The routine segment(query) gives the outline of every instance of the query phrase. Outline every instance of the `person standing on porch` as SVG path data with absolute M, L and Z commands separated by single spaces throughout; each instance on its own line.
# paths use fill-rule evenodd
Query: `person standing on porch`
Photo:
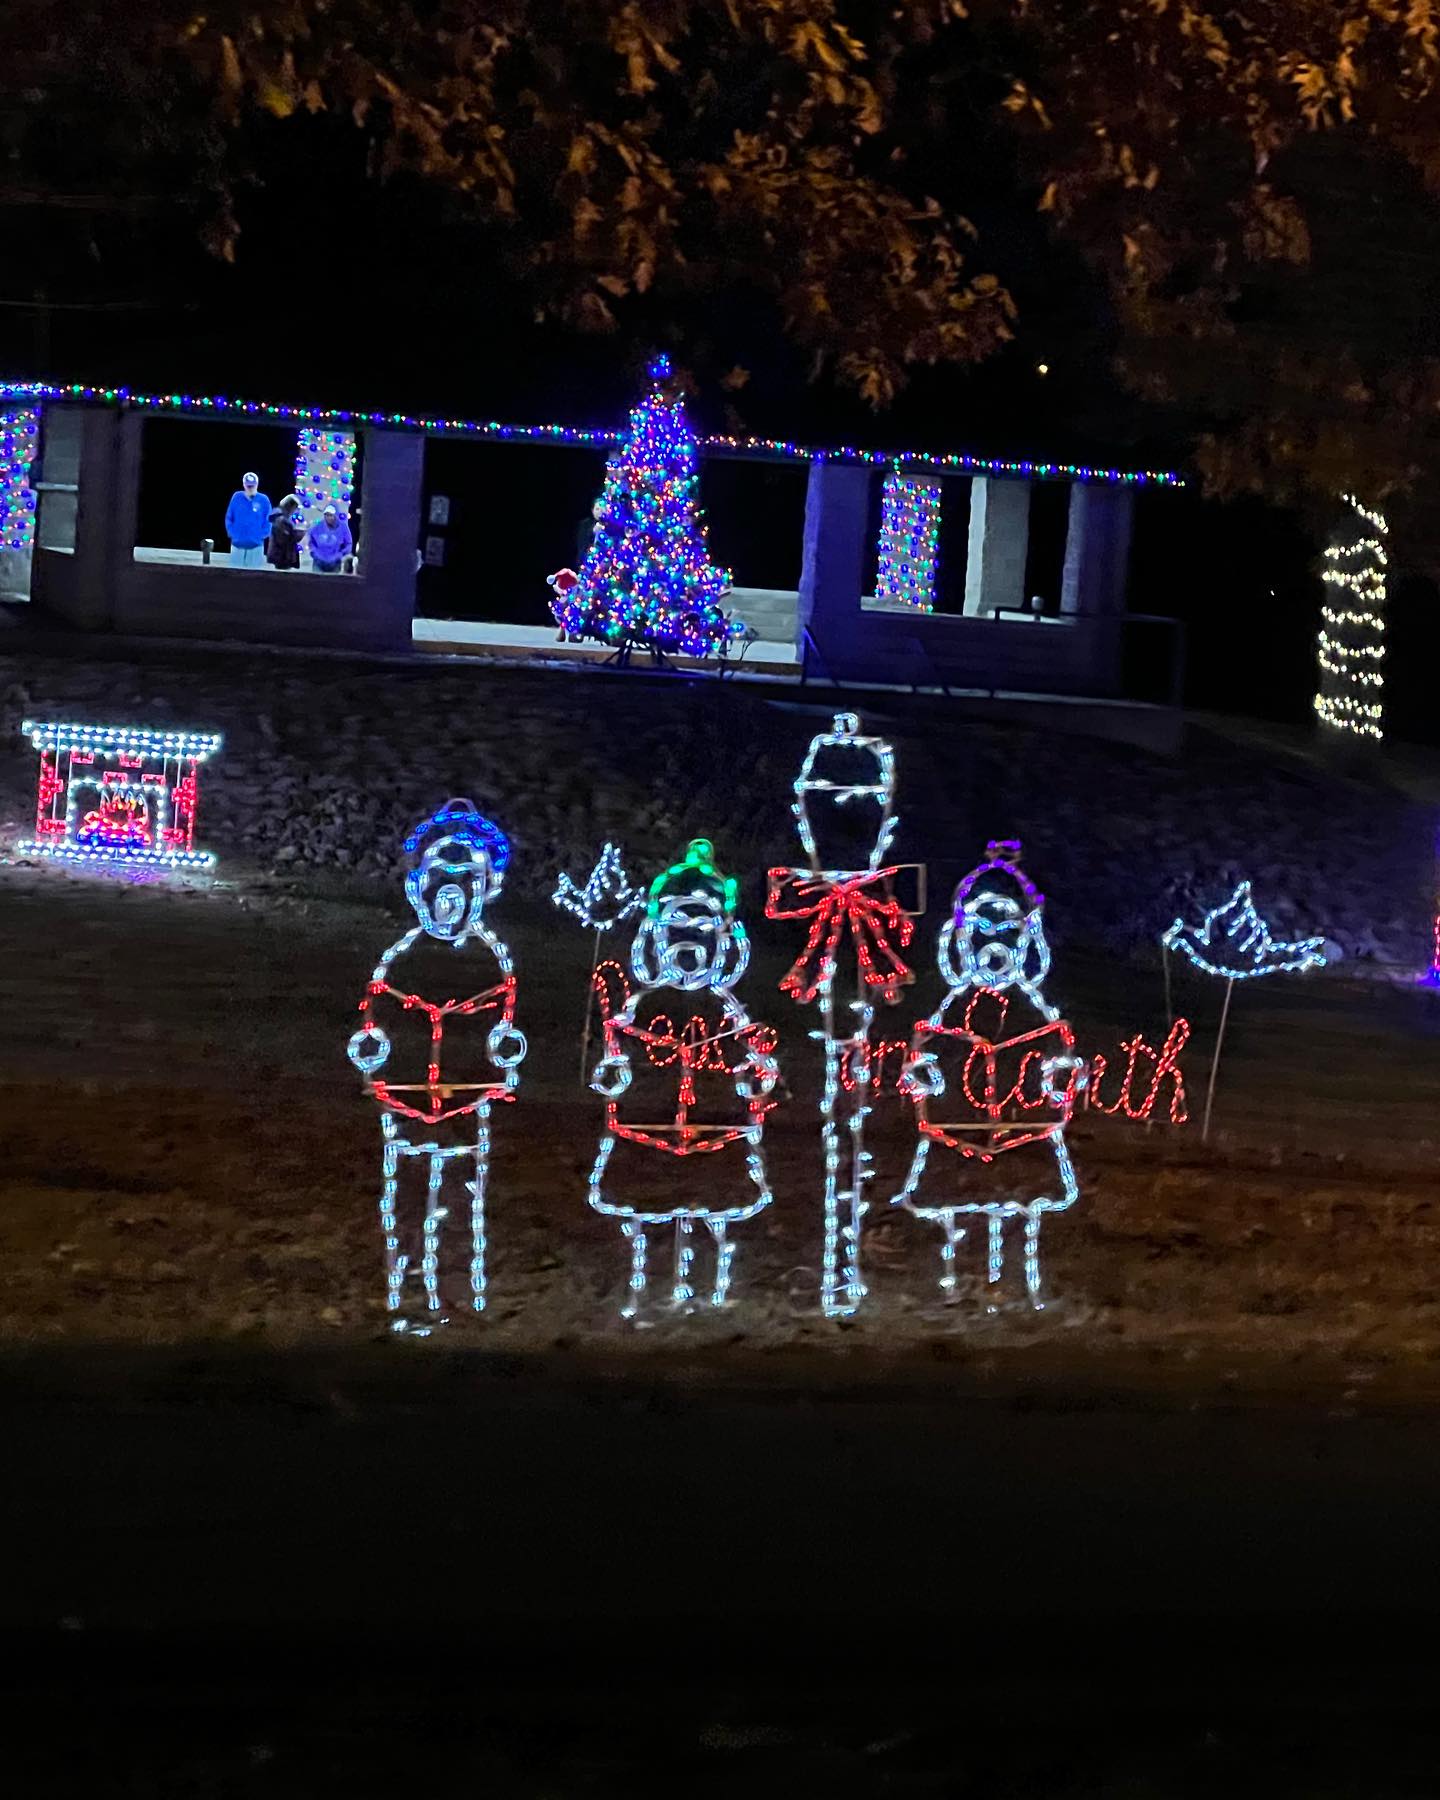
M 324 507 L 321 519 L 309 530 L 309 546 L 314 572 L 332 573 L 341 571 L 344 559 L 353 552 L 353 539 L 348 523 L 340 514 L 336 504 L 330 503 Z
M 232 567 L 264 567 L 264 543 L 269 530 L 271 504 L 268 497 L 259 491 L 258 475 L 248 471 L 242 477 L 242 486 L 232 496 L 227 509 L 225 527 L 230 543 L 229 560 Z
M 269 533 L 265 546 L 265 557 L 276 570 L 298 570 L 300 566 L 300 545 L 306 533 L 298 497 L 292 493 L 284 497 L 269 515 Z

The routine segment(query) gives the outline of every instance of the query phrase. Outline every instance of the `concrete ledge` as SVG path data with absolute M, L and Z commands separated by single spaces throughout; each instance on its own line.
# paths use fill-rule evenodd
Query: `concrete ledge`
M 554 626 L 417 618 L 412 625 L 412 641 L 417 650 L 433 654 L 458 655 L 494 660 L 517 660 L 577 664 L 606 662 L 614 651 L 592 643 L 569 644 L 558 641 Z M 790 644 L 756 640 L 742 658 L 733 655 L 725 666 L 735 672 L 798 675 L 801 662 Z M 719 665 L 716 660 L 676 656 L 669 659 L 674 667 L 695 672 L 714 672 Z M 637 652 L 635 667 L 648 667 L 649 658 Z

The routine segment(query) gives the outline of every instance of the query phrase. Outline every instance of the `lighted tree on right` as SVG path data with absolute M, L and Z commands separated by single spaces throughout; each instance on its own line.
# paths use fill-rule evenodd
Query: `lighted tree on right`
M 1352 494 L 1344 496 L 1351 515 L 1326 550 L 1323 578 L 1328 587 L 1317 645 L 1321 682 L 1313 704 L 1322 725 L 1379 741 L 1382 737 L 1387 556 L 1384 541 L 1389 529 L 1382 512 L 1367 507 Z

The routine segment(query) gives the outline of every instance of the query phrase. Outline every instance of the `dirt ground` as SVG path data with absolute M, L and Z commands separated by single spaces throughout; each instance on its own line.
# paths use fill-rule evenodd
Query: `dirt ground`
M 1044 1228 L 1049 1307 L 986 1310 L 972 1241 L 958 1303 L 939 1304 L 936 1236 L 884 1205 L 909 1157 L 914 1126 L 887 1084 L 872 1119 L 876 1204 L 864 1251 L 872 1297 L 848 1324 L 819 1316 L 818 1068 L 809 1023 L 775 988 L 794 941 L 762 922 L 742 997 L 777 1030 L 789 1091 L 767 1128 L 775 1205 L 739 1232 L 733 1305 L 623 1323 L 625 1256 L 618 1231 L 583 1200 L 602 1109 L 577 1078 L 590 940 L 553 908 L 504 895 L 492 917 L 515 951 L 529 1052 L 517 1103 L 497 1116 L 491 1202 L 491 1310 L 425 1342 L 394 1343 L 383 1313 L 376 1117 L 343 1053 L 365 979 L 410 917 L 396 881 L 343 895 L 244 869 L 192 887 L 124 882 L 0 863 L 6 1011 L 0 1046 L 0 1539 L 9 1545 L 0 1620 L 12 1657 L 10 1760 L 27 1794 L 266 1796 L 386 1792 L 417 1778 L 511 1794 L 786 1793 L 1164 1797 L 1256 1793 L 1414 1800 L 1435 1790 L 1434 1669 L 1412 1647 L 1433 1641 L 1440 1333 L 1436 1107 L 1440 995 L 1397 983 L 1283 977 L 1236 992 L 1210 1145 L 1198 1133 L 1219 989 L 1176 972 L 1190 1124 L 1079 1114 L 1071 1133 L 1082 1198 Z M 1087 1055 L 1166 1035 L 1161 968 L 1058 952 L 1049 983 Z M 876 1034 L 893 1043 L 938 994 L 923 924 L 914 988 Z
M 617 1228 L 584 1204 L 602 1108 L 577 1078 L 590 940 L 558 911 L 503 896 L 492 917 L 517 954 L 520 1022 L 531 1044 L 516 1105 L 497 1111 L 491 1195 L 491 1308 L 482 1321 L 457 1311 L 448 1346 L 588 1354 L 626 1366 L 682 1362 L 691 1373 L 793 1368 L 799 1358 L 848 1380 L 954 1370 L 1003 1386 L 1033 1380 L 1202 1393 L 1304 1389 L 1346 1406 L 1440 1394 L 1439 995 L 1407 986 L 1284 976 L 1236 991 L 1209 1147 L 1198 1129 L 1220 987 L 1176 974 L 1174 1000 L 1195 1026 L 1183 1058 L 1191 1122 L 1146 1124 L 1081 1112 L 1071 1134 L 1082 1199 L 1044 1227 L 1048 1309 L 1034 1315 L 1014 1288 L 997 1314 L 985 1311 L 977 1234 L 962 1248 L 959 1302 L 940 1304 L 938 1232 L 887 1207 L 915 1142 L 908 1107 L 885 1085 L 870 1125 L 877 1170 L 863 1257 L 873 1293 L 858 1318 L 839 1326 L 819 1316 L 818 1058 L 804 1034 L 814 1021 L 775 990 L 791 940 L 760 921 L 756 960 L 740 991 L 754 1016 L 777 1025 L 789 1092 L 767 1128 L 775 1205 L 740 1228 L 733 1306 L 679 1317 L 658 1305 L 636 1326 L 621 1321 L 626 1255 Z M 0 867 L 7 1010 L 0 1050 L 0 1140 L 7 1150 L 0 1209 L 0 1339 L 12 1346 L 105 1340 L 134 1344 L 359 1342 L 386 1335 L 378 1219 L 379 1133 L 344 1051 L 356 1001 L 375 958 L 410 919 L 401 894 L 376 885 L 374 903 L 308 897 L 301 882 L 222 878 L 196 886 L 142 885 L 11 865 Z M 1089 1055 L 1139 1031 L 1158 1046 L 1167 1025 L 1159 966 L 1057 958 L 1049 984 Z M 915 989 L 875 1033 L 896 1040 L 939 992 L 922 924 Z

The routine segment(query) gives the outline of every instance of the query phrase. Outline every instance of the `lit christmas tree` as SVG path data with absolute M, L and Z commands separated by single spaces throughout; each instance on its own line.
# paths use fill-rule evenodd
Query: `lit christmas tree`
M 731 585 L 730 574 L 710 562 L 696 497 L 698 466 L 695 438 L 685 419 L 682 400 L 666 388 L 672 366 L 663 355 L 650 364 L 651 392 L 632 412 L 626 437 L 608 462 L 592 545 L 572 586 L 557 585 L 552 610 L 566 633 L 591 635 L 618 646 L 633 644 L 692 655 L 711 654 L 744 629 L 739 622 L 727 621 L 721 600 Z

